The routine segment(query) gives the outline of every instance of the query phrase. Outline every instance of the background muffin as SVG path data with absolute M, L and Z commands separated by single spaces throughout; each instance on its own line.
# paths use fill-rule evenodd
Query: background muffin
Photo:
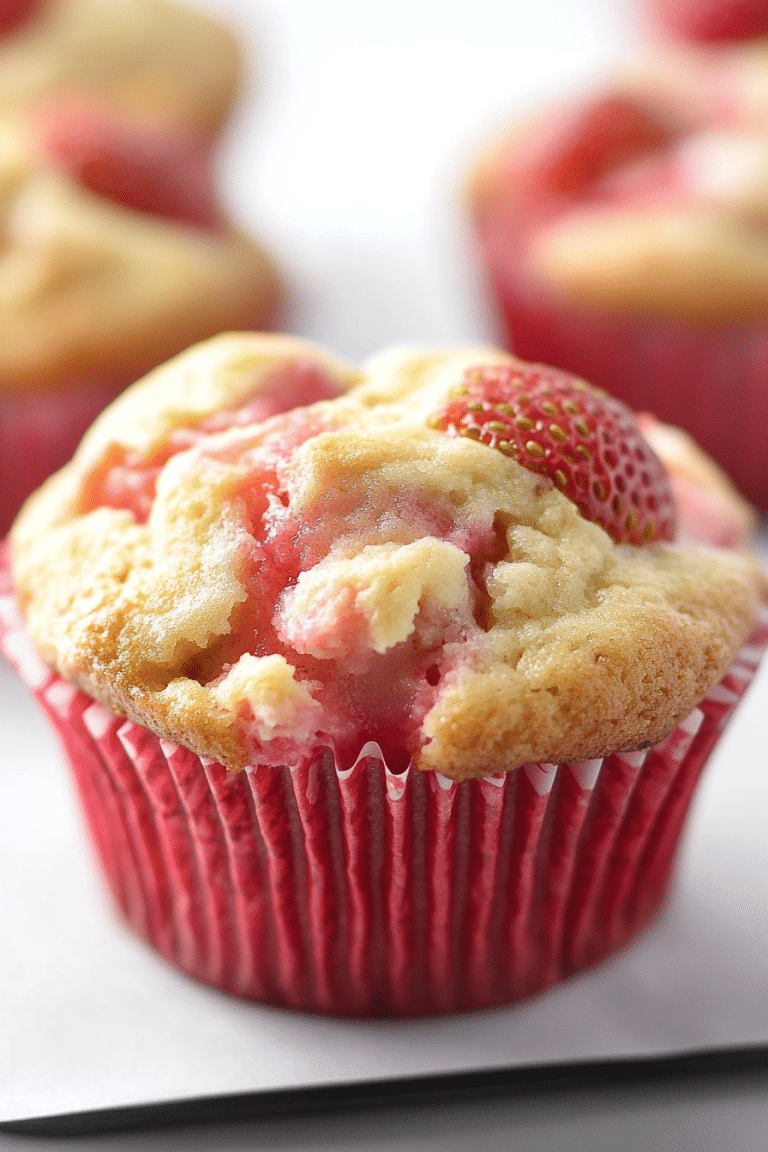
M 5 531 L 23 498 L 49 474 L 68 459 L 92 418 L 128 383 L 195 340 L 230 327 L 266 327 L 273 321 L 277 295 L 275 274 L 265 253 L 225 220 L 215 201 L 207 146 L 191 133 L 94 105 L 57 101 L 0 124 L 0 215 L 5 241 L 0 260 L 0 466 L 0 531 Z
M 661 90 L 658 95 L 618 90 L 533 118 L 479 163 L 470 194 L 481 252 L 512 344 L 520 356 L 541 358 L 580 373 L 615 392 L 633 406 L 684 428 L 722 465 L 752 502 L 768 505 L 768 467 L 763 430 L 768 424 L 768 376 L 765 352 L 768 335 L 768 248 L 765 243 L 765 220 L 768 209 L 768 137 L 761 128 L 715 121 L 697 99 Z
M 66 95 L 106 100 L 129 111 L 162 116 L 210 137 L 217 131 L 232 107 L 240 79 L 240 53 L 233 34 L 211 17 L 165 0 L 123 0 L 118 6 L 108 0 L 5 0 L 0 21 L 0 113 L 19 110 L 47 96 Z
M 191 351 L 132 388 L 92 429 L 72 462 L 32 500 L 13 531 L 14 577 L 21 608 L 38 651 L 57 673 L 35 669 L 37 691 L 68 748 L 108 875 L 130 923 L 186 971 L 241 995 L 312 1009 L 381 1015 L 472 1008 L 519 999 L 607 955 L 639 930 L 662 898 L 687 802 L 704 761 L 751 673 L 726 673 L 755 620 L 765 583 L 756 565 L 741 553 L 675 545 L 670 484 L 625 409 L 576 379 L 487 349 L 383 354 L 357 373 L 310 347 L 284 338 L 225 337 Z M 725 672 L 734 692 L 713 691 Z

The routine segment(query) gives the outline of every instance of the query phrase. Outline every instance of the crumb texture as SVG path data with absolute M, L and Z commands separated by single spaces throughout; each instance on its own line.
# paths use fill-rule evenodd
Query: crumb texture
M 295 762 L 319 743 L 333 746 L 341 764 L 350 764 L 366 741 L 377 740 L 395 770 L 409 763 L 458 779 L 515 769 L 527 761 L 578 761 L 655 742 L 676 726 L 715 684 L 750 630 L 765 584 L 759 568 L 744 552 L 680 544 L 617 545 L 550 482 L 487 445 L 431 428 L 429 419 L 472 368 L 517 362 L 488 347 L 431 352 L 403 349 L 380 354 L 357 371 L 298 339 L 247 334 L 223 336 L 191 349 L 138 383 L 96 422 L 73 460 L 29 501 L 12 533 L 14 580 L 30 630 L 41 655 L 63 675 L 118 712 L 233 769 Z

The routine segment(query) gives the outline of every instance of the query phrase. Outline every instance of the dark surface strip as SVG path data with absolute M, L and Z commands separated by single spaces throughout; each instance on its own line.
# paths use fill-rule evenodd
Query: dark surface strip
M 437 1103 L 444 1098 L 469 1100 L 535 1097 L 550 1092 L 576 1092 L 619 1087 L 642 1087 L 667 1082 L 700 1084 L 703 1077 L 715 1082 L 748 1074 L 764 1074 L 765 1087 L 768 1092 L 768 1044 L 682 1053 L 660 1057 L 622 1059 L 490 1069 L 471 1072 L 368 1081 L 193 1098 L 0 1122 L 0 1132 L 69 1137 L 177 1126 L 231 1123 L 284 1115 L 313 1114 Z

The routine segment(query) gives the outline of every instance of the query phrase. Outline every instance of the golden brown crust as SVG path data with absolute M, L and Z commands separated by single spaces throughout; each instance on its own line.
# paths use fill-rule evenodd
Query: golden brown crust
M 494 449 L 429 429 L 427 420 L 470 365 L 506 363 L 511 358 L 488 349 L 382 354 L 358 373 L 291 337 L 223 336 L 187 353 L 142 381 L 97 422 L 73 462 L 31 499 L 12 532 L 14 577 L 20 602 L 36 645 L 47 662 L 109 707 L 235 769 L 312 746 L 317 730 L 347 738 L 323 703 L 322 677 L 377 676 L 376 669 L 398 669 L 393 696 L 410 686 L 421 651 L 433 652 L 440 683 L 410 699 L 402 717 L 420 714 L 413 756 L 418 767 L 460 779 L 515 768 L 526 761 L 563 762 L 644 746 L 668 733 L 716 683 L 748 633 L 765 592 L 765 579 L 755 562 L 742 552 L 666 545 L 644 548 L 616 545 L 555 489 Z M 98 507 L 84 515 L 79 508 L 95 470 L 116 444 L 149 456 L 172 431 L 221 408 L 235 408 L 274 377 L 274 367 L 316 362 L 343 394 L 299 413 L 314 431 L 294 450 L 280 456 L 290 424 L 278 416 L 257 427 L 232 429 L 171 458 L 161 473 L 152 513 L 144 525 L 123 509 Z M 251 563 L 256 527 L 238 493 L 260 459 L 278 474 L 281 500 L 272 507 L 265 557 L 284 517 L 305 551 L 300 573 L 287 572 L 274 604 Z M 258 654 L 236 647 L 243 620 L 262 613 L 282 647 Z M 481 581 L 485 607 L 476 610 Z
M 701 554 L 699 576 L 687 583 L 670 563 L 669 599 L 662 595 L 638 597 L 633 588 L 606 589 L 593 609 L 574 618 L 566 629 L 549 627 L 536 645 L 523 652 L 517 665 L 488 669 L 464 678 L 425 719 L 424 728 L 431 741 L 423 750 L 421 767 L 434 768 L 449 777 L 462 778 L 471 760 L 473 776 L 487 775 L 510 763 L 509 750 L 513 748 L 515 762 L 578 762 L 653 744 L 667 735 L 722 676 L 743 638 L 744 621 L 754 613 L 754 589 L 745 584 L 742 563 L 735 563 L 730 579 L 721 569 L 716 576 L 722 600 L 716 608 L 697 586 L 707 580 L 707 557 Z M 654 557 L 654 576 L 658 575 L 661 557 Z M 475 721 L 470 733 L 467 714 Z

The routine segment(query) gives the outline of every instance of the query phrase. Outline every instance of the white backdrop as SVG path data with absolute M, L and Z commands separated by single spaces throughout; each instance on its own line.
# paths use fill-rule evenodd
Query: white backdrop
M 631 0 L 391 0 L 385 3 L 350 0 L 209 0 L 206 8 L 228 18 L 241 32 L 250 52 L 248 91 L 222 152 L 221 171 L 228 201 L 237 216 L 266 237 L 287 273 L 294 303 L 286 320 L 295 331 L 330 345 L 337 354 L 356 360 L 393 341 L 455 343 L 494 335 L 493 322 L 481 297 L 461 205 L 461 183 L 477 151 L 521 111 L 558 95 L 600 82 L 619 61 L 636 51 L 644 35 Z

